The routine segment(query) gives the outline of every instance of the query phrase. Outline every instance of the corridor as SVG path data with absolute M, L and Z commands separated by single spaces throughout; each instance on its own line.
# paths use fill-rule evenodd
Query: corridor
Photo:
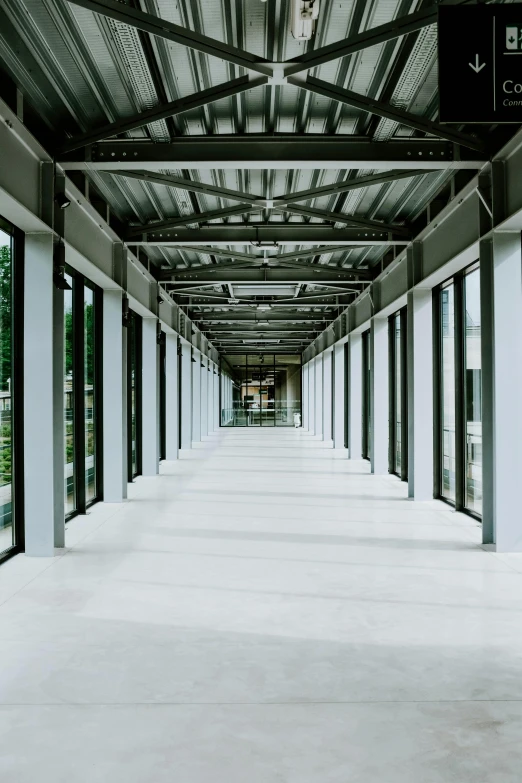
M 138 478 L 126 504 L 100 504 L 68 523 L 64 556 L 53 558 L 13 558 L 0 569 L 0 779 L 6 783 L 173 783 L 428 783 L 511 783 L 520 780 L 522 719 L 522 556 L 493 554 L 481 548 L 479 523 L 436 501 L 414 504 L 406 499 L 406 485 L 393 476 L 370 476 L 367 462 L 350 462 L 300 429 L 222 429 L 174 462 L 163 463 L 159 478 Z

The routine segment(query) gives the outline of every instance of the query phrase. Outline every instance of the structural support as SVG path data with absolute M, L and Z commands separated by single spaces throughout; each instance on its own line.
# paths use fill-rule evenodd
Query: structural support
M 373 318 L 371 324 L 370 338 L 371 362 L 371 415 L 372 427 L 371 450 L 371 473 L 382 475 L 388 473 L 389 423 L 389 353 L 388 323 L 387 318 Z
M 199 351 L 195 349 L 193 350 L 192 373 L 192 442 L 201 442 L 201 355 Z
M 192 408 L 192 348 L 190 344 L 182 342 L 181 347 L 181 445 L 182 449 L 190 449 L 192 446 Z
M 363 405 L 362 390 L 363 354 L 362 353 L 362 335 L 359 333 L 350 334 L 349 341 L 349 398 L 348 402 L 349 422 L 349 459 L 354 460 L 362 460 L 362 409 Z
M 484 488 L 493 490 L 492 504 L 485 506 L 486 518 L 485 538 L 487 543 L 495 543 L 497 552 L 522 552 L 522 523 L 520 513 L 520 492 L 517 479 L 522 473 L 522 453 L 519 436 L 522 429 L 522 360 L 520 348 L 520 336 L 522 332 L 522 261 L 520 233 L 496 233 L 493 238 L 493 286 L 492 291 L 493 335 L 492 356 L 487 357 L 487 343 L 482 354 L 486 361 L 483 367 L 485 386 L 489 386 L 490 373 L 493 373 L 494 394 L 492 411 L 485 406 L 483 415 L 485 440 L 483 453 L 490 449 L 491 459 L 484 462 Z M 488 394 L 483 403 L 492 404 Z M 494 515 L 491 520 L 491 506 Z
M 315 359 L 315 435 L 321 440 L 323 440 L 323 368 L 323 355 L 321 352 Z
M 332 414 L 333 406 L 332 394 L 333 394 L 332 384 L 333 366 L 333 350 L 326 350 L 323 355 L 323 437 L 324 441 L 329 442 L 333 440 Z
M 433 499 L 434 471 L 433 448 L 433 326 L 433 295 L 431 289 L 414 289 L 407 294 L 408 361 L 408 495 L 415 500 L 423 501 Z
M 166 439 L 165 443 L 166 447 L 165 455 L 167 460 L 174 460 L 178 459 L 179 440 L 178 423 L 179 398 L 178 357 L 178 338 L 176 334 L 172 334 L 166 333 L 166 340 L 165 363 L 165 395 L 166 399 L 165 412 L 165 431 Z
M 55 519 L 54 446 L 53 417 L 50 413 L 53 409 L 53 234 L 27 234 L 25 240 L 24 340 L 24 483 L 30 490 L 25 493 L 25 547 L 27 556 L 53 556 L 56 536 Z M 63 459 L 62 459 L 61 480 L 61 495 L 64 491 Z M 58 531 L 58 543 L 61 544 L 61 531 Z
M 64 468 L 65 420 L 64 389 L 65 346 L 64 311 L 64 291 L 54 286 L 53 295 L 53 421 L 54 443 L 54 509 L 55 531 L 55 546 L 61 548 L 65 547 L 65 521 Z
M 345 449 L 345 344 L 336 344 L 333 350 L 333 440 L 335 449 Z
M 141 414 L 142 426 L 142 476 L 153 476 L 158 474 L 159 466 L 158 418 L 159 414 L 158 406 L 159 348 L 157 341 L 157 318 L 142 318 L 142 408 Z
M 103 478 L 104 498 L 106 502 L 122 502 L 127 496 L 127 443 L 126 439 L 127 395 L 126 337 L 127 331 L 122 324 L 122 290 L 109 289 L 103 291 L 103 466 Z

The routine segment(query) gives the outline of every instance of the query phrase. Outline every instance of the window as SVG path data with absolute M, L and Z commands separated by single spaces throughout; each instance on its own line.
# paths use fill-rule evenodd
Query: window
M 65 278 L 71 289 L 64 291 L 64 475 L 65 513 L 67 519 L 78 513 L 85 513 L 87 507 L 100 498 L 101 476 L 99 453 L 101 418 L 101 380 L 100 376 L 101 358 L 100 324 L 101 314 L 101 291 L 75 270 L 67 268 Z
M 441 412 L 442 432 L 441 448 L 442 468 L 441 496 L 454 503 L 456 496 L 456 474 L 455 399 L 455 298 L 454 283 L 450 282 L 442 289 L 440 298 L 441 318 L 441 398 L 442 408 Z
M 407 450 L 407 350 L 407 312 L 405 307 L 389 319 L 390 350 L 390 459 L 389 472 L 396 474 L 403 480 L 407 480 L 408 475 Z
M 464 504 L 467 509 L 478 514 L 482 514 L 482 416 L 481 367 L 481 326 L 480 303 L 480 271 L 475 267 L 464 276 L 464 323 L 465 331 L 464 354 L 465 367 L 464 384 L 465 440 L 465 489 Z
M 135 313 L 129 310 L 127 343 L 128 347 L 128 476 L 130 482 L 141 473 L 141 377 L 142 367 L 141 356 L 142 334 L 142 318 Z
M 362 333 L 362 415 L 363 419 L 362 426 L 362 455 L 364 459 L 370 459 L 371 451 L 372 426 L 371 415 L 371 354 L 370 331 Z
M 480 275 L 477 263 L 456 276 L 442 287 L 439 294 L 440 340 L 440 496 L 454 505 L 459 510 L 465 510 L 479 517 L 482 512 L 482 409 Z
M 23 438 L 21 412 L 21 395 L 20 360 L 13 350 L 13 343 L 22 344 L 22 333 L 21 318 L 23 305 L 19 295 L 24 292 L 21 278 L 23 267 L 23 235 L 12 226 L 0 218 L 0 561 L 23 548 L 22 501 L 22 487 L 15 477 L 23 472 L 16 467 L 21 464 L 21 446 Z

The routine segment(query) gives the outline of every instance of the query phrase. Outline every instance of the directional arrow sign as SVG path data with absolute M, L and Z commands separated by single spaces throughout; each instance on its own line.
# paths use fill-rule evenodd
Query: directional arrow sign
M 479 61 L 479 56 L 477 53 L 475 60 L 475 64 L 471 63 L 469 63 L 470 67 L 476 72 L 474 73 L 478 73 L 485 67 L 485 63 L 480 64 Z
M 484 4 L 469 6 L 439 5 L 438 14 L 439 82 L 440 121 L 444 123 L 522 123 L 522 3 L 513 3 L 508 5 Z

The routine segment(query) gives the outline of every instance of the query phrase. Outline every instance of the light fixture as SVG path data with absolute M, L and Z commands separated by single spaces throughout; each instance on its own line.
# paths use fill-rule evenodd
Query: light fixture
M 55 201 L 57 205 L 60 209 L 65 209 L 70 206 L 71 202 L 64 193 L 57 193 L 55 196 Z
M 291 33 L 296 40 L 310 40 L 314 33 L 316 24 L 319 14 L 319 0 L 291 0 Z

